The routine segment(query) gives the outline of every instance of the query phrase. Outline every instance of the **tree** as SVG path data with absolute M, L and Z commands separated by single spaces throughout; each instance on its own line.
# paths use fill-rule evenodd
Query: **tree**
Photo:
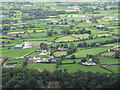
M 88 60 L 86 58 L 82 58 L 81 62 L 86 62 Z
M 73 55 L 72 54 L 71 59 L 75 59 L 76 57 L 77 56 Z
M 46 50 L 44 49 L 48 49 L 47 46 L 47 44 L 45 43 L 41 43 L 40 45 L 41 49 Z
M 33 30 L 33 33 L 36 33 L 36 30 Z
M 116 51 L 114 55 L 115 58 L 120 58 L 120 52 L 118 51 Z

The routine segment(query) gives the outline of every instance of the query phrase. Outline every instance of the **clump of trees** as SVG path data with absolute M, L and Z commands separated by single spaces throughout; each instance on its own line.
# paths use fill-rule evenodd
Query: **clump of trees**
M 74 73 L 68 73 L 66 68 L 65 70 L 64 68 L 64 72 L 63 72 L 60 70 L 52 72 L 46 71 L 40 72 L 34 69 L 20 68 L 3 68 L 2 73 L 2 87 L 3 89 L 10 88 L 12 89 L 13 88 L 25 89 L 45 88 L 48 86 L 48 82 L 54 81 L 58 81 L 60 84 L 60 86 L 62 89 L 67 88 L 91 88 L 89 89 L 98 88 L 120 88 L 119 84 L 120 78 L 120 76 L 117 74 L 102 73 L 98 72 L 95 73 L 91 72 L 86 72 L 80 71 L 80 70 Z

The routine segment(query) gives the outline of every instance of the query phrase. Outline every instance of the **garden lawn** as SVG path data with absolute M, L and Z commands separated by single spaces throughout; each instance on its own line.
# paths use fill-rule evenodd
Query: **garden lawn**
M 27 68 L 32 69 L 38 69 L 36 70 L 42 71 L 46 70 L 51 71 L 51 72 L 55 70 L 55 66 L 57 65 L 53 64 L 48 64 L 36 63 L 31 63 L 33 64 L 29 64 L 28 63 Z

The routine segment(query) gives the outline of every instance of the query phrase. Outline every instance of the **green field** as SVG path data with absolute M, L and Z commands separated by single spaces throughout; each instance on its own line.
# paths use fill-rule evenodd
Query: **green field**
M 65 63 L 73 63 L 75 61 L 77 63 L 81 62 L 81 59 L 65 59 L 61 62 L 64 64 Z
M 119 59 L 111 58 L 100 58 L 99 61 L 100 64 L 119 64 L 120 59 L 119 61 Z
M 110 52 L 106 52 L 102 54 L 100 55 L 102 56 L 110 56 L 110 57 L 114 56 L 115 52 L 109 51 Z
M 108 50 L 109 48 L 110 50 L 109 46 L 108 48 L 95 48 L 83 50 L 79 50 L 79 51 L 73 54 L 72 55 L 74 55 L 78 58 L 82 57 L 86 57 L 87 54 L 95 55 Z M 68 59 L 71 55 L 68 55 L 67 57 Z
M 119 73 L 119 71 L 120 65 L 104 65 L 102 66 L 114 72 L 115 73 Z
M 61 66 L 57 69 L 62 70 L 67 69 L 69 73 L 70 71 L 72 73 L 77 71 L 80 70 L 87 72 L 89 71 L 94 72 L 108 73 L 110 72 L 98 66 L 85 66 L 78 64 L 68 64 L 66 65 L 59 65 Z
M 57 38 L 59 39 L 55 40 L 55 42 L 65 42 L 77 40 L 80 40 L 70 36 L 64 36 L 66 37 Z
M 20 57 L 34 50 L 36 50 L 36 48 L 28 48 L 24 49 L 11 49 L 3 50 L 2 52 L 2 56 L 11 57 Z
M 59 57 L 67 54 L 67 52 L 65 51 L 57 51 L 53 53 L 54 56 Z
M 20 64 L 24 62 L 26 60 L 24 59 L 19 59 L 15 60 L 10 60 L 6 63 L 19 63 Z
M 29 64 L 28 63 L 27 68 L 32 69 L 36 69 L 40 71 L 46 70 L 51 71 L 51 72 L 55 70 L 55 66 L 57 65 L 53 64 L 46 64 L 36 63 L 32 63 L 34 64 Z
M 32 57 L 39 56 L 40 52 L 35 52 L 31 54 L 26 57 Z
M 84 37 L 84 39 L 89 37 L 89 35 L 87 34 L 83 34 L 79 35 L 71 35 L 74 37 L 79 39 L 83 39 Z

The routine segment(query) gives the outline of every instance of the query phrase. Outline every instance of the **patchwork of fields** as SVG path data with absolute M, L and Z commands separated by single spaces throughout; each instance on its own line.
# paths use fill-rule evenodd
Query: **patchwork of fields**
M 29 69 L 37 69 L 38 71 L 42 71 L 47 70 L 51 72 L 58 70 L 62 70 L 62 71 L 66 70 L 71 73 L 81 70 L 86 72 L 90 72 L 113 73 L 119 73 L 118 71 L 120 54 L 117 54 L 120 52 L 120 48 L 117 44 L 120 42 L 119 35 L 119 31 L 118 26 L 119 28 L 118 8 L 115 3 L 103 3 L 101 2 L 97 3 L 95 2 L 88 4 L 88 2 L 82 3 L 84 2 L 78 3 L 59 3 L 55 2 L 49 3 L 44 3 L 25 3 L 24 4 L 18 3 L 14 3 L 14 5 L 9 3 L 2 3 L 3 10 L 1 16 L 0 14 L 0 19 L 2 19 L 2 28 L 1 26 L 2 31 L 0 40 L 0 46 L 1 62 L 3 63 L 3 67 L 25 67 Z M 84 62 L 92 62 L 88 60 L 92 58 L 93 62 L 97 61 L 96 65 L 92 66 L 92 65 L 89 66 L 81 64 Z M 35 62 L 28 63 L 31 58 Z M 46 60 L 46 62 L 40 62 L 40 60 Z M 32 46 L 30 47 L 29 43 L 32 43 Z M 24 49 L 25 45 L 28 47 Z M 18 46 L 16 49 L 16 45 Z M 24 55 L 29 54 L 26 56 Z

